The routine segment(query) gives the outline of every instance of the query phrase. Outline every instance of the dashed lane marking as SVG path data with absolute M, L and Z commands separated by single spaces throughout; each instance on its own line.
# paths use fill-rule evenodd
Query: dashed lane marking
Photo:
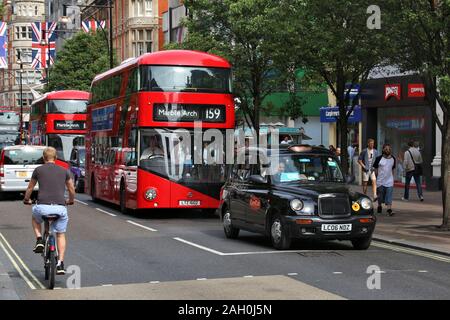
M 97 208 L 95 209 L 103 213 L 107 214 L 111 216 L 116 217 L 117 215 L 104 210 L 99 208 Z
M 296 276 L 299 274 L 297 273 L 288 273 L 288 276 Z
M 126 220 L 127 222 L 131 224 L 142 228 L 153 232 L 157 232 L 157 230 L 146 226 L 142 225 L 130 220 Z
M 76 199 L 75 200 L 75 201 L 84 205 L 89 206 L 89 204 L 80 200 Z

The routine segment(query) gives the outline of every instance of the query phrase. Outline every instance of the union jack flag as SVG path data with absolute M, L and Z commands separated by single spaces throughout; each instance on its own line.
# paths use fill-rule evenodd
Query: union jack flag
M 89 33 L 91 31 L 95 32 L 98 29 L 105 29 L 106 25 L 106 21 L 104 20 L 100 21 L 92 20 L 85 20 L 87 21 L 82 21 L 82 28 L 85 33 Z
M 57 24 L 56 22 L 33 22 L 32 25 L 32 63 L 31 65 L 33 69 L 47 68 L 47 60 L 50 59 L 50 66 L 53 65 L 55 57 L 56 49 L 56 32 L 54 32 L 56 28 Z M 45 40 L 45 45 L 40 44 L 42 40 Z
M 0 69 L 6 69 L 8 68 L 7 59 L 8 46 L 7 39 L 7 33 L 6 35 L 7 27 L 7 23 L 5 22 L 0 22 Z

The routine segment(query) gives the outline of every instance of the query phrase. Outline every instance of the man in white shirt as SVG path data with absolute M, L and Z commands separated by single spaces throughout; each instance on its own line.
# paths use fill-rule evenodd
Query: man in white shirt
M 396 166 L 396 158 L 392 154 L 391 146 L 388 144 L 383 145 L 382 155 L 376 158 L 373 167 L 376 171 L 377 179 L 376 184 L 377 182 L 378 204 L 377 213 L 382 213 L 382 203 L 384 202 L 387 207 L 387 212 L 389 216 L 393 216 L 392 207 L 392 200 L 394 184 L 394 178 L 393 171 Z

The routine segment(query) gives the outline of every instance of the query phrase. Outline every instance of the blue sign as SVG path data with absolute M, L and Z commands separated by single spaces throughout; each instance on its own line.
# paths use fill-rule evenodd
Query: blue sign
M 321 108 L 320 109 L 320 122 L 330 123 L 331 122 L 337 122 L 337 119 L 339 119 L 339 107 L 323 107 Z M 355 106 L 353 110 L 348 119 L 348 122 L 361 122 L 362 120 L 362 114 L 360 106 Z M 352 108 L 351 107 L 347 107 L 347 111 L 348 111 Z
M 351 101 L 352 100 L 356 97 L 360 90 L 360 85 L 358 84 L 353 84 L 352 88 L 349 93 L 349 97 Z M 346 95 L 348 90 L 351 86 L 351 83 L 347 83 L 345 86 L 345 93 Z
M 114 122 L 114 118 L 116 107 L 116 105 L 110 105 L 112 106 L 108 106 L 97 109 L 92 110 L 92 131 L 105 131 L 112 130 Z

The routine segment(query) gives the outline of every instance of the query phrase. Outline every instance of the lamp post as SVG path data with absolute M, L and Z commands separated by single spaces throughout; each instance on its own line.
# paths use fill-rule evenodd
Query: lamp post
M 22 52 L 18 51 L 18 57 L 17 62 L 20 66 L 19 77 L 19 86 L 20 106 L 20 127 L 19 134 L 20 132 L 20 137 L 19 140 L 21 145 L 23 141 L 23 84 L 22 80 L 23 64 L 21 60 L 21 53 Z
M 106 42 L 108 46 L 109 53 L 110 67 L 112 69 L 114 65 L 113 62 L 113 38 L 112 33 L 113 35 L 112 14 L 112 8 L 113 8 L 111 0 L 108 0 L 108 4 L 106 5 L 76 5 L 80 8 L 99 8 L 104 9 L 108 8 L 109 10 L 109 42 L 107 37 L 106 36 L 106 32 L 105 30 L 98 21 L 93 15 L 91 15 L 94 19 L 99 25 L 104 33 Z M 60 19 L 60 21 L 64 23 L 68 23 L 69 19 L 67 13 L 67 6 L 69 5 L 63 4 L 63 14 Z M 80 15 L 80 20 L 81 18 L 81 13 Z

